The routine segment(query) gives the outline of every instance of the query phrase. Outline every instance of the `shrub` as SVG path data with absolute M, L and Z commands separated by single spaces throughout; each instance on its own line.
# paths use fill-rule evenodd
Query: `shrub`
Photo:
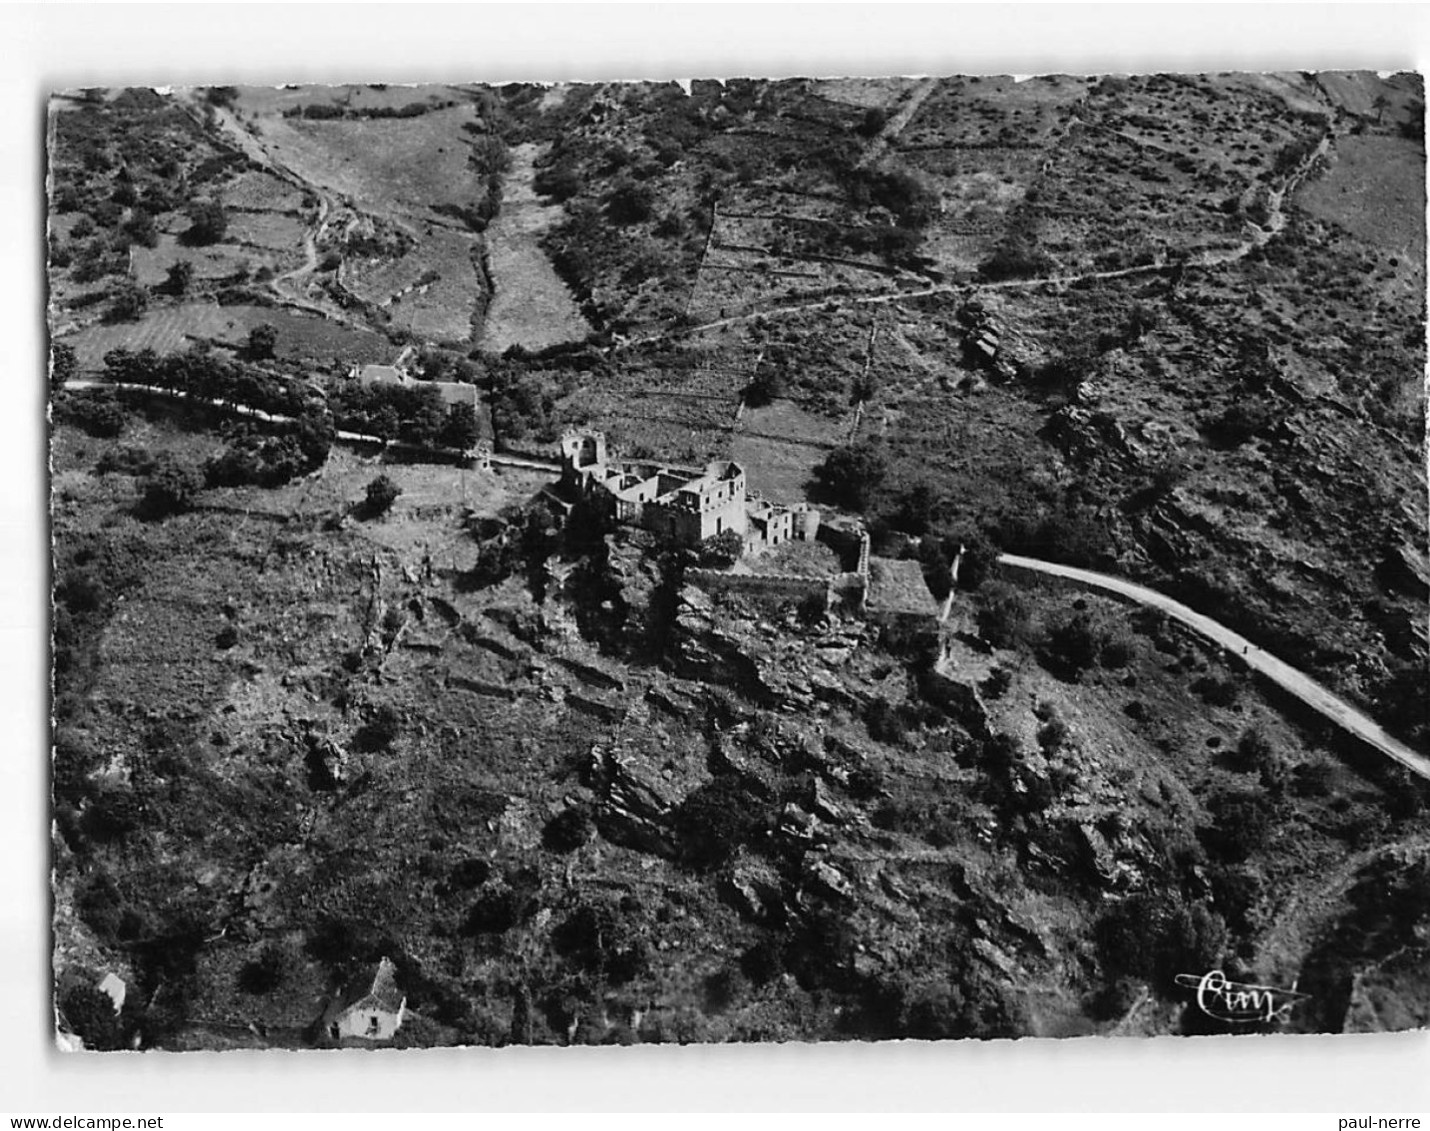
M 1012 679 L 1012 674 L 1006 667 L 996 666 L 990 670 L 989 676 L 979 685 L 979 690 L 987 699 L 999 699 L 1005 694 L 1011 685 Z
M 761 827 L 764 807 L 731 777 L 720 777 L 692 792 L 675 812 L 674 826 L 679 840 L 679 851 L 685 864 L 700 870 L 714 869 L 729 861 L 740 848 L 752 840 Z
M 381 474 L 370 481 L 366 489 L 364 503 L 367 514 L 374 517 L 386 514 L 403 491 L 388 475 Z
M 187 511 L 192 505 L 195 497 L 204 485 L 204 479 L 197 466 L 166 454 L 156 460 L 155 468 L 145 485 L 140 505 L 141 512 L 147 517 L 159 519 Z
M 126 281 L 118 286 L 114 291 L 111 303 L 105 315 L 106 320 L 110 322 L 133 321 L 142 317 L 148 306 L 148 295 L 145 289 L 132 282 Z
M 865 713 L 864 720 L 870 737 L 878 741 L 894 745 L 900 745 L 906 741 L 907 733 L 905 725 L 898 713 L 884 697 L 878 697 L 871 703 Z
M 476 411 L 471 404 L 463 402 L 451 405 L 448 411 L 447 419 L 438 438 L 443 446 L 465 450 L 470 449 L 476 442 L 479 436 L 479 426 Z
M 255 360 L 273 358 L 278 337 L 278 331 L 272 324 L 264 323 L 251 329 L 248 334 L 245 352 L 248 357 Z
M 283 949 L 275 944 L 269 944 L 262 949 L 257 957 L 244 965 L 240 971 L 238 979 L 239 988 L 246 993 L 257 995 L 271 993 L 281 985 L 288 971 L 288 958 Z
M 549 821 L 543 831 L 543 844 L 550 850 L 563 853 L 572 852 L 586 844 L 592 836 L 593 826 L 589 812 L 582 806 L 574 806 L 564 810 Z
M 887 460 L 881 448 L 868 441 L 834 449 L 815 470 L 815 479 L 821 491 L 830 501 L 854 510 L 866 509 L 875 490 L 883 483 L 888 471 Z
M 984 585 L 978 592 L 975 617 L 979 635 L 992 646 L 1003 648 L 1015 647 L 1025 640 L 1031 623 L 1031 613 L 1026 599 L 1021 593 L 1005 583 Z
M 227 216 L 222 206 L 216 201 L 195 202 L 187 211 L 190 226 L 184 234 L 184 242 L 195 246 L 209 245 L 221 241 L 227 233 Z
M 640 974 L 648 965 L 649 957 L 647 945 L 630 923 L 612 905 L 587 903 L 581 905 L 552 932 L 552 945 L 555 950 L 579 969 L 601 975 L 612 985 L 626 984 Z
M 644 221 L 650 218 L 653 209 L 655 198 L 653 190 L 647 185 L 630 180 L 622 180 L 607 198 L 606 207 L 607 215 L 614 222 L 621 225 L 627 225 Z
M 728 530 L 701 541 L 698 548 L 700 565 L 712 568 L 729 568 L 742 557 L 745 548 L 744 539 L 737 531 Z
M 501 934 L 513 928 L 520 920 L 521 901 L 517 893 L 508 887 L 483 894 L 472 906 L 465 921 L 464 929 L 467 934 Z
M 389 748 L 399 735 L 401 727 L 401 715 L 392 705 L 382 705 L 373 712 L 371 717 L 355 734 L 355 743 L 360 750 L 375 751 Z
M 785 395 L 786 391 L 786 380 L 783 370 L 772 366 L 767 366 L 760 370 L 744 389 L 742 394 L 745 402 L 749 407 L 762 407 Z
M 1192 684 L 1192 689 L 1209 705 L 1224 708 L 1231 708 L 1237 705 L 1239 697 L 1239 687 L 1236 681 L 1230 677 L 1203 676 Z
M 1105 641 L 1105 636 L 1100 626 L 1086 613 L 1079 612 L 1054 625 L 1048 634 L 1045 643 L 1046 655 L 1054 664 L 1075 676 L 1095 666 Z
M 1201 835 L 1209 850 L 1225 862 L 1238 863 L 1263 847 L 1269 837 L 1272 827 L 1272 806 L 1264 794 L 1249 792 L 1221 793 L 1212 799 L 1208 806 L 1213 818 L 1213 824 L 1202 831 Z

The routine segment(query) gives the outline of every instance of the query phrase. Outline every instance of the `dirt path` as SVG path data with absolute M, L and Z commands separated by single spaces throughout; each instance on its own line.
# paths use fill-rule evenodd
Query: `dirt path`
M 540 147 L 526 143 L 511 150 L 511 165 L 504 178 L 501 210 L 486 230 L 487 264 L 494 292 L 485 317 L 481 348 L 498 353 L 515 344 L 532 350 L 587 337 L 591 328 L 539 243 L 544 232 L 565 214 L 560 207 L 543 202 L 534 189 L 534 166 Z
M 1401 850 L 1415 856 L 1430 851 L 1430 835 L 1421 835 L 1377 847 L 1350 856 L 1313 886 L 1298 891 L 1276 910 L 1274 924 L 1258 942 L 1257 956 L 1268 975 L 1292 978 L 1299 969 L 1319 927 L 1336 912 L 1343 898 L 1366 867 L 1382 857 Z
M 852 307 L 897 302 L 943 294 L 1072 286 L 1081 283 L 1222 267 L 1241 260 L 1285 229 L 1285 202 L 1319 159 L 1328 154 L 1334 137 L 1329 132 L 1312 152 L 1289 175 L 1279 189 L 1268 192 L 1268 221 L 1260 227 L 1247 222 L 1248 238 L 1231 248 L 1200 253 L 1180 261 L 1157 260 L 1150 264 L 1117 269 L 986 282 L 973 280 L 936 284 L 921 288 L 850 297 L 838 296 L 752 311 L 677 330 L 666 330 L 625 340 L 621 346 L 641 345 L 672 338 L 688 336 L 754 321 L 822 311 L 832 312 Z
M 927 78 L 911 91 L 901 107 L 889 119 L 870 143 L 856 163 L 857 168 L 866 167 L 881 157 L 912 119 L 936 87 L 938 78 Z
M 1163 612 L 1239 657 L 1247 665 L 1302 701 L 1331 722 L 1426 780 L 1430 780 L 1430 759 L 1389 735 L 1380 725 L 1304 673 L 1251 643 L 1248 639 L 1208 617 L 1154 590 L 1106 574 L 1004 553 L 998 557 L 1000 565 L 1068 579 L 1088 587 L 1112 593 Z

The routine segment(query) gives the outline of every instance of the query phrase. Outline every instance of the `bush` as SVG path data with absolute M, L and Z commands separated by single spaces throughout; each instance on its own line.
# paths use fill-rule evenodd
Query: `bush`
M 732 566 L 742 557 L 745 547 L 744 539 L 737 531 L 728 530 L 701 541 L 698 549 L 701 567 L 726 569 Z
M 471 404 L 463 402 L 451 405 L 448 411 L 447 419 L 438 438 L 439 442 L 444 446 L 465 451 L 473 447 L 479 438 L 479 425 L 476 411 Z
M 111 303 L 105 315 L 106 322 L 137 321 L 147 310 L 148 294 L 143 288 L 132 282 L 126 281 L 118 286 L 114 292 Z
M 372 717 L 355 733 L 355 743 L 359 749 L 371 752 L 389 748 L 399 735 L 402 721 L 399 712 L 389 704 L 378 707 L 373 713 Z
M 253 360 L 268 359 L 274 356 L 278 335 L 277 328 L 267 322 L 251 329 L 248 335 L 245 350 L 246 356 Z
M 223 207 L 216 201 L 195 202 L 187 211 L 190 226 L 184 234 L 184 242 L 196 246 L 210 245 L 220 241 L 226 236 L 228 219 Z
M 642 222 L 650 218 L 654 206 L 655 198 L 653 190 L 647 185 L 625 179 L 615 188 L 607 199 L 606 206 L 607 215 L 615 224 L 626 225 Z
M 1264 846 L 1270 835 L 1272 827 L 1272 807 L 1268 799 L 1259 792 L 1223 793 L 1213 798 L 1208 806 L 1213 818 L 1213 824 L 1200 833 L 1209 850 L 1222 860 L 1229 863 L 1239 863 Z
M 366 512 L 369 516 L 376 517 L 387 513 L 402 493 L 401 488 L 385 474 L 381 474 L 370 481 L 366 489 L 364 504 Z
M 565 853 L 577 850 L 589 841 L 593 832 L 593 825 L 589 812 L 582 806 L 574 806 L 559 813 L 548 822 L 543 831 L 543 845 L 553 851 Z
M 875 698 L 866 711 L 864 719 L 870 737 L 877 741 L 895 745 L 903 744 L 908 736 L 904 722 L 897 712 L 885 698 Z
M 835 448 L 814 471 L 816 483 L 825 497 L 836 504 L 861 511 L 867 508 L 874 492 L 883 483 L 888 471 L 887 460 L 881 448 L 868 442 Z
M 1192 688 L 1208 705 L 1224 708 L 1236 707 L 1239 697 L 1239 687 L 1236 681 L 1230 677 L 1203 676 L 1192 684 Z
M 772 366 L 766 366 L 746 385 L 742 395 L 747 407 L 762 407 L 785 395 L 786 391 L 786 379 L 783 371 Z
M 699 870 L 711 870 L 728 862 L 740 848 L 752 840 L 761 827 L 764 807 L 732 778 L 720 777 L 689 794 L 676 812 L 674 821 L 681 857 L 686 864 Z
M 612 906 L 603 903 L 581 905 L 551 933 L 552 944 L 555 951 L 579 969 L 602 976 L 612 985 L 628 983 L 645 970 L 649 961 L 648 947 L 633 926 Z
M 159 519 L 187 511 L 193 504 L 195 497 L 204 485 L 203 476 L 194 464 L 166 454 L 156 460 L 155 470 L 146 482 L 139 509 L 146 517 Z
M 264 947 L 256 958 L 245 964 L 240 971 L 237 984 L 243 992 L 256 995 L 271 993 L 281 985 L 288 971 L 288 958 L 282 948 L 272 943 Z
M 978 593 L 975 617 L 979 635 L 992 646 L 1002 648 L 1015 647 L 1026 640 L 1031 622 L 1031 612 L 1025 597 L 1006 583 L 996 583 L 983 586 Z
M 1086 613 L 1077 612 L 1067 619 L 1055 624 L 1047 635 L 1045 646 L 1047 658 L 1056 666 L 1075 676 L 1095 666 L 1106 642 L 1106 634 L 1100 625 Z

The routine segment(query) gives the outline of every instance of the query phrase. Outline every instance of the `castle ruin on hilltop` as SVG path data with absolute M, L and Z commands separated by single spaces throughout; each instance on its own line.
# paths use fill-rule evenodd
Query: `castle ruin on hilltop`
M 732 531 L 744 540 L 747 554 L 794 540 L 813 541 L 819 529 L 820 513 L 808 505 L 782 506 L 748 495 L 744 468 L 732 461 L 714 461 L 699 469 L 653 462 L 612 460 L 602 431 L 568 431 L 561 440 L 562 484 L 570 491 L 603 501 L 615 521 L 641 526 L 685 546 Z

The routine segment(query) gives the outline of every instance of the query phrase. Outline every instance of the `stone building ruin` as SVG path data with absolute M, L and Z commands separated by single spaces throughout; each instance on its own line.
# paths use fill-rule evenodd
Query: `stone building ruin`
M 562 485 L 568 492 L 602 501 L 612 518 L 618 522 L 641 526 L 685 546 L 732 531 L 744 540 L 746 553 L 755 553 L 791 540 L 813 540 L 819 529 L 820 513 L 806 504 L 790 507 L 749 496 L 744 468 L 734 461 L 714 461 L 699 469 L 649 461 L 613 460 L 603 432 L 583 430 L 564 433 L 561 443 Z

